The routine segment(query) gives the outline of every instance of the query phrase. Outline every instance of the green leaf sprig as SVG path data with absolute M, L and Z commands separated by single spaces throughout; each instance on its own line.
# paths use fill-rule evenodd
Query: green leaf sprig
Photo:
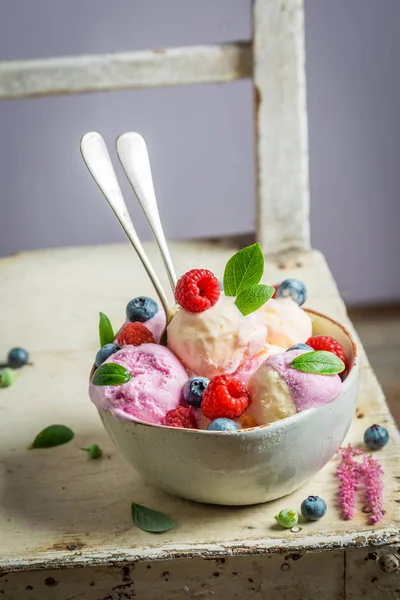
M 265 285 L 259 283 L 262 277 L 264 269 L 264 257 L 259 242 L 241 250 L 231 257 L 226 266 L 223 281 L 224 293 L 228 296 L 236 296 L 235 304 L 245 316 L 255 311 L 262 306 L 270 299 L 274 292 L 274 287 Z
M 97 368 L 93 375 L 92 380 L 91 380 L 93 384 L 98 386 L 119 385 L 123 384 L 129 381 L 132 376 L 129 372 L 124 366 L 115 363 L 109 362 L 111 363 L 106 363 Z
M 59 425 L 55 424 L 47 427 L 40 432 L 35 438 L 31 446 L 31 449 L 45 448 L 49 448 L 61 445 L 66 443 L 72 440 L 74 436 L 74 432 L 68 427 L 64 425 Z
M 100 348 L 107 344 L 113 343 L 114 339 L 114 334 L 112 326 L 110 321 L 108 317 L 104 313 L 100 312 L 99 315 L 99 332 Z
M 255 311 L 266 303 L 270 299 L 274 292 L 274 287 L 261 284 L 257 284 L 249 287 L 240 292 L 236 299 L 235 304 L 245 316 Z
M 176 522 L 169 516 L 158 511 L 153 510 L 137 503 L 131 502 L 132 519 L 136 526 L 142 530 L 151 533 L 161 533 L 169 530 L 176 526 Z
M 328 351 L 311 351 L 298 356 L 291 362 L 291 367 L 303 372 L 325 375 L 339 374 L 345 370 L 345 364 L 340 358 L 333 353 Z

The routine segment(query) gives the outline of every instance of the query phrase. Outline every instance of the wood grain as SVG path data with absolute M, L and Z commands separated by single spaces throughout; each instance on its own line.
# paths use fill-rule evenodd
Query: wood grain
M 284 2 L 267 2 L 263 0 L 254 0 L 253 32 L 255 127 L 258 211 L 257 236 L 265 252 L 270 253 L 292 250 L 305 250 L 310 249 L 309 212 L 308 149 L 305 73 L 304 12 L 302 0 L 291 0 Z
M 108 54 L 58 57 L 20 61 L 8 61 L 0 62 L 0 99 L 22 98 L 66 94 L 146 88 L 150 87 L 218 82 L 226 82 L 252 76 L 252 55 L 251 44 L 238 42 L 224 45 L 199 46 Z

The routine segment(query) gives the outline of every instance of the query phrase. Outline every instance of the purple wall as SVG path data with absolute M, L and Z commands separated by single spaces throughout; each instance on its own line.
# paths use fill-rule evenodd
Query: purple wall
M 84 167 L 78 151 L 79 137 L 88 130 L 100 130 L 111 146 L 116 135 L 125 130 L 139 130 L 146 138 L 151 152 L 156 189 L 168 237 L 202 237 L 253 231 L 255 218 L 251 89 L 248 81 L 238 83 L 1 102 L 0 107 L 0 179 L 2 183 L 0 230 L 0 255 L 23 249 L 118 241 L 124 239 L 115 220 Z M 378 0 L 306 0 L 308 100 L 309 112 L 313 245 L 325 252 L 345 298 L 352 303 L 400 299 L 399 252 L 396 219 L 399 215 L 400 170 L 396 164 L 400 155 L 397 108 L 400 104 L 397 58 L 400 48 L 400 5 L 397 0 L 385 0 L 385 11 Z M 105 52 L 249 39 L 251 0 L 204 0 L 200 3 L 186 0 L 116 0 L 72 0 L 68 2 L 14 0 L 0 6 L 0 60 L 69 54 Z M 132 196 L 131 204 L 139 232 L 144 237 L 151 237 Z

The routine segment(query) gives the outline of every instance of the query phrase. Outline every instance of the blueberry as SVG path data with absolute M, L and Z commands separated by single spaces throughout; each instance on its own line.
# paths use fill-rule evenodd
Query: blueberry
M 367 446 L 371 449 L 377 450 L 381 448 L 387 444 L 389 439 L 389 433 L 385 427 L 375 424 L 366 429 L 364 436 L 364 441 Z
M 126 307 L 126 314 L 129 321 L 134 322 L 145 322 L 153 317 L 157 314 L 158 310 L 158 304 L 151 298 L 145 296 L 141 296 L 135 298 L 128 303 Z
M 279 524 L 283 527 L 287 528 L 291 528 L 297 525 L 298 521 L 298 515 L 296 511 L 289 509 L 282 509 L 275 517 Z
M 190 405 L 194 407 L 199 408 L 201 404 L 202 398 L 205 391 L 206 390 L 210 380 L 204 377 L 193 377 L 185 383 L 182 393 L 184 401 Z
M 326 512 L 327 508 L 325 501 L 318 496 L 309 496 L 301 503 L 301 512 L 305 519 L 310 521 L 314 521 L 318 520 L 324 516 Z
M 280 283 L 276 290 L 276 298 L 290 298 L 296 302 L 299 306 L 303 305 L 307 298 L 307 291 L 305 285 L 300 281 L 296 279 L 292 278 L 288 278 Z
M 111 343 L 105 345 L 98 351 L 96 355 L 95 362 L 96 367 L 98 367 L 110 356 L 120 350 L 120 346 L 119 346 L 115 344 Z
M 24 349 L 19 347 L 15 347 L 10 350 L 8 354 L 7 363 L 8 361 L 8 366 L 15 369 L 23 366 L 29 361 L 29 356 L 28 352 Z
M 219 286 L 221 291 L 224 291 L 224 286 L 223 281 L 219 280 Z
M 307 345 L 307 344 L 300 343 L 295 345 L 294 345 L 286 350 L 286 351 L 297 350 L 305 350 L 309 352 L 314 350 L 312 347 Z
M 234 421 L 230 419 L 226 418 L 217 418 L 210 423 L 207 427 L 207 430 L 214 431 L 236 431 L 240 429 L 239 425 Z

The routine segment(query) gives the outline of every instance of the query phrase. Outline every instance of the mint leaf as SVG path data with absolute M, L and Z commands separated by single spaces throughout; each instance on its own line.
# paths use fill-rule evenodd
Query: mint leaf
M 51 425 L 46 428 L 39 433 L 35 438 L 32 444 L 31 449 L 43 448 L 49 448 L 64 444 L 72 440 L 74 436 L 74 432 L 68 427 L 63 425 Z
M 318 374 L 328 375 L 342 373 L 345 369 L 345 365 L 341 359 L 331 352 L 325 351 L 314 351 L 305 353 L 298 356 L 292 361 L 291 366 L 299 371 Z
M 126 368 L 121 365 L 114 363 L 109 362 L 102 365 L 94 372 L 92 379 L 92 383 L 99 386 L 118 385 L 124 384 L 130 380 L 132 376 Z
M 236 299 L 235 303 L 243 315 L 245 316 L 255 311 L 267 302 L 271 297 L 275 291 L 274 287 L 261 284 L 253 285 L 240 292 Z
M 176 526 L 176 522 L 169 516 L 136 503 L 132 502 L 131 505 L 132 517 L 133 521 L 137 527 L 144 531 L 152 533 L 159 533 L 167 531 Z
M 225 269 L 223 281 L 224 292 L 226 296 L 237 296 L 245 289 L 258 283 L 261 279 L 264 269 L 264 259 L 260 244 L 256 243 L 241 250 L 234 255 L 228 262 Z
M 102 347 L 106 344 L 113 343 L 114 339 L 114 335 L 112 326 L 110 321 L 108 317 L 104 313 L 100 312 L 99 315 L 99 331 L 100 347 Z
M 97 459 L 101 457 L 102 455 L 102 450 L 98 444 L 93 444 L 86 448 L 81 448 L 81 450 L 86 451 L 89 459 Z

